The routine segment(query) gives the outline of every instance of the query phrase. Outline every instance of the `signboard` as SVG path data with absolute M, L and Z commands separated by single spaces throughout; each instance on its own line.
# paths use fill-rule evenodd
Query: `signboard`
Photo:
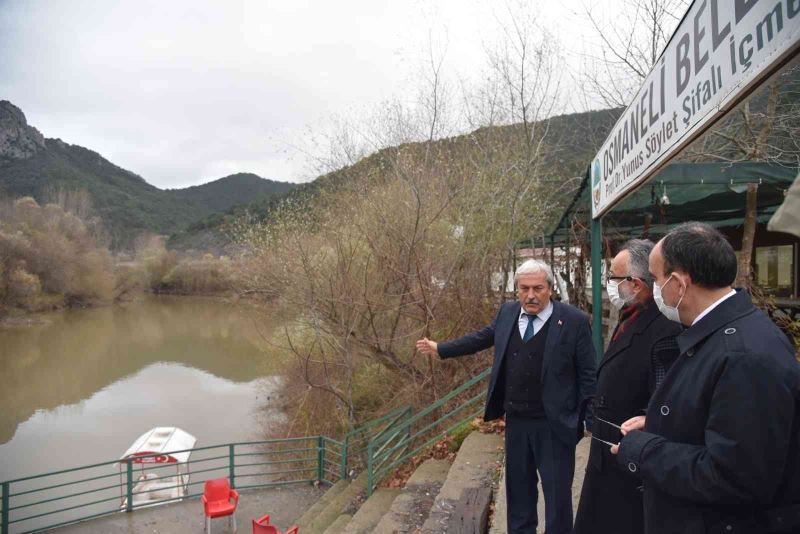
M 616 201 L 647 179 L 658 166 L 721 115 L 726 105 L 788 51 L 800 42 L 800 0 L 694 0 L 663 53 L 630 105 L 617 122 L 591 165 L 592 209 L 593 217 L 598 217 L 613 206 Z

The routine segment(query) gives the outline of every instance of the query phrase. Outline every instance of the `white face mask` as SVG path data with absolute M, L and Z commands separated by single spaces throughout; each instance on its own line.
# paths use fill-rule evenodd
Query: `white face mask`
M 611 303 L 615 308 L 620 309 L 632 300 L 633 295 L 623 296 L 620 291 L 619 286 L 621 282 L 613 280 L 607 280 L 606 289 Z
M 662 292 L 662 288 L 667 285 L 672 278 L 672 273 L 662 287 L 654 283 L 653 297 L 660 312 L 671 321 L 680 323 L 679 312 L 678 308 L 680 305 L 685 294 L 685 289 L 677 303 L 674 307 L 666 305 L 663 299 Z

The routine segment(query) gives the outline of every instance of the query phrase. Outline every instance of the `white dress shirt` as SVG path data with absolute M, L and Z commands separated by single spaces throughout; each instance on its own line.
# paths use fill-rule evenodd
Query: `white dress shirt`
M 550 317 L 552 315 L 553 307 L 552 301 L 549 301 L 547 307 L 537 314 L 533 322 L 534 335 L 536 335 Z M 522 307 L 518 320 L 518 324 L 521 338 L 523 338 L 528 325 L 528 315 L 532 315 L 525 311 L 524 307 Z
M 736 290 L 731 290 L 731 292 L 725 295 L 713 303 L 698 315 L 693 322 L 692 326 L 695 324 L 705 316 L 710 313 L 713 309 L 720 305 L 722 302 L 736 294 Z

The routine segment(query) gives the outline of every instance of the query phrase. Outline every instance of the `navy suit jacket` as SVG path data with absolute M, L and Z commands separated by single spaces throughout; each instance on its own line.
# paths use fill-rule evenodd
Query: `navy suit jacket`
M 587 414 L 587 407 L 595 392 L 596 384 L 596 353 L 594 349 L 588 315 L 576 308 L 553 300 L 553 308 L 546 340 L 541 380 L 543 400 L 546 416 L 554 432 L 568 445 L 574 446 L 583 435 L 583 422 Z M 504 414 L 504 392 L 500 375 L 508 343 L 513 330 L 517 328 L 521 306 L 519 301 L 503 303 L 493 322 L 484 328 L 450 341 L 438 343 L 438 353 L 443 359 L 476 353 L 494 346 L 494 357 L 484 416 L 487 421 L 499 418 Z

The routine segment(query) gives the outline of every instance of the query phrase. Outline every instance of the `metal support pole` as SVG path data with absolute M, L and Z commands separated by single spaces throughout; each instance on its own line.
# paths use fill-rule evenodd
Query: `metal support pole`
M 230 487 L 235 489 L 235 444 L 229 444 L 229 473 Z
M 566 241 L 565 268 L 567 275 L 567 284 L 570 288 L 571 280 L 570 258 L 571 254 L 571 227 L 567 229 Z
M 373 444 L 372 439 L 370 439 L 367 446 L 367 477 L 368 475 L 367 484 L 367 496 L 368 498 L 372 495 L 374 482 L 373 461 Z
M 601 275 L 602 251 L 602 242 L 601 238 L 602 228 L 602 218 L 591 219 L 591 263 L 592 285 L 592 326 L 593 340 L 598 361 L 602 358 L 603 350 L 602 313 L 602 298 Z
M 343 440 L 342 446 L 341 459 L 340 474 L 340 478 L 343 480 L 347 478 L 347 463 L 348 455 L 349 439 L 349 435 L 346 435 Z
M 126 472 L 127 476 L 126 481 L 126 493 L 127 497 L 126 504 L 126 512 L 133 512 L 133 466 L 132 459 L 128 458 L 126 461 Z
M 324 436 L 318 436 L 318 466 L 317 479 L 320 484 L 324 478 L 324 465 L 325 445 Z
M 9 509 L 10 495 L 10 482 L 3 482 L 2 487 L 2 511 L 0 511 L 0 532 L 3 534 L 9 534 L 9 529 L 10 513 Z

